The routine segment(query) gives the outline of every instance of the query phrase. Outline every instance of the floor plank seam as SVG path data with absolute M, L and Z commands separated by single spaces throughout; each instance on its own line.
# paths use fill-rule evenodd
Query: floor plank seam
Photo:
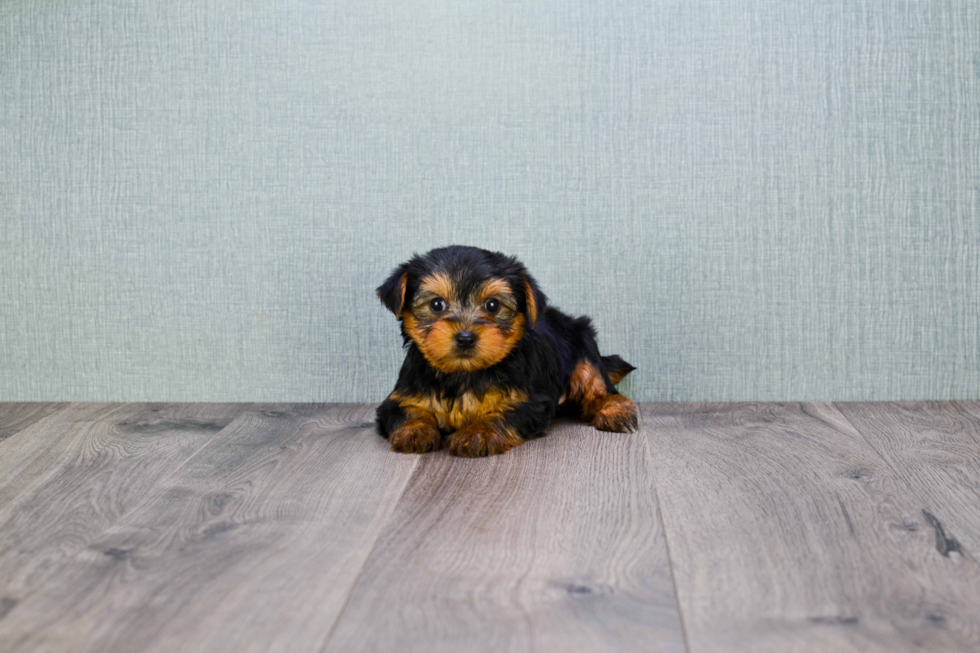
M 17 471 L 0 484 L 0 541 L 19 545 L 0 547 L 0 579 L 13 578 L 8 597 L 0 584 L 0 649 L 24 653 L 82 647 L 100 651 L 175 650 L 239 653 L 285 648 L 322 653 L 385 650 L 428 651 L 575 650 L 856 652 L 980 651 L 980 576 L 976 480 L 980 471 L 980 402 L 820 402 L 729 404 L 641 404 L 639 433 L 613 440 L 567 421 L 555 422 L 550 438 L 487 461 L 465 461 L 441 452 L 423 456 L 391 453 L 368 415 L 378 404 L 43 404 L 0 407 L 0 422 L 10 427 L 19 446 L 0 446 L 0 462 Z
M 80 556 L 84 553 L 90 545 L 121 522 L 130 514 L 148 500 L 151 495 L 151 491 L 173 475 L 167 474 L 151 486 L 140 500 L 127 510 L 119 514 L 117 518 L 102 530 L 95 533 L 88 539 L 85 545 L 62 561 L 57 568 L 50 570 L 44 579 L 17 599 L 18 604 L 23 603 L 30 597 L 56 579 L 59 572 L 67 568 Z M 247 413 L 249 409 L 245 408 L 240 414 L 233 419 L 222 429 L 214 433 L 210 439 L 182 462 L 177 469 L 182 467 L 202 450 L 210 444 L 217 436 Z M 71 402 L 62 409 L 29 426 L 31 426 L 59 414 L 70 407 L 74 407 L 86 402 Z M 249 404 L 240 404 L 244 407 Z
M 909 496 L 919 500 L 920 505 L 926 505 L 930 504 L 928 497 L 922 496 L 917 492 L 912 482 L 895 467 L 890 459 L 883 454 L 865 434 L 847 415 L 837 404 L 841 402 L 831 402 L 832 407 L 861 438 L 893 474 L 895 481 L 908 491 Z M 937 550 L 943 555 L 948 557 L 948 553 L 943 553 L 943 548 L 946 544 L 947 540 L 939 521 L 927 508 L 923 507 L 920 512 L 927 524 L 935 529 L 937 540 Z M 958 541 L 952 539 L 956 546 L 954 550 L 962 556 L 967 557 L 969 553 L 962 549 Z
M 895 477 L 910 493 L 910 495 L 920 499 L 912 486 L 892 463 L 871 441 L 838 406 L 838 402 L 830 402 L 833 408 L 861 438 L 862 442 L 866 443 L 867 445 L 892 472 Z
M 150 497 L 153 490 L 174 476 L 180 470 L 209 446 L 225 431 L 249 414 L 253 409 L 248 407 L 248 404 L 239 404 L 243 407 L 240 413 L 227 423 L 224 427 L 217 431 L 201 446 L 197 449 L 176 467 L 148 488 L 143 498 L 121 515 L 117 521 L 122 521 L 124 517 L 130 513 L 138 507 Z
M 964 414 L 977 424 L 977 429 L 970 431 L 970 435 L 976 443 L 979 448 L 980 446 L 980 420 L 974 420 L 975 416 L 973 412 L 966 408 L 964 404 L 974 404 L 980 407 L 980 402 L 970 401 L 954 401 L 952 403 L 960 413 Z
M 663 509 L 656 483 L 657 475 L 653 462 L 650 441 L 645 432 L 645 418 L 637 434 L 642 436 L 642 442 L 653 481 L 652 491 L 657 509 L 657 513 L 664 539 L 664 545 L 667 557 L 668 567 L 674 594 L 674 599 L 681 627 L 681 632 L 686 653 L 692 652 L 689 640 L 687 626 L 681 604 L 675 575 L 673 559 L 667 530 L 664 520 Z M 641 404 L 639 413 L 643 413 L 643 405 Z
M 407 477 L 391 510 L 385 521 L 378 530 L 367 553 L 364 557 L 357 574 L 351 583 L 343 604 L 317 651 L 323 653 L 327 648 L 349 605 L 359 579 L 377 546 L 379 540 L 384 533 L 385 529 L 400 505 L 407 489 L 418 473 L 420 467 L 421 455 L 417 455 L 411 472 Z
M 11 441 L 26 430 L 36 426 L 60 415 L 74 405 L 73 403 L 65 403 L 62 407 L 51 413 L 29 423 L 4 437 L 0 438 L 0 444 Z

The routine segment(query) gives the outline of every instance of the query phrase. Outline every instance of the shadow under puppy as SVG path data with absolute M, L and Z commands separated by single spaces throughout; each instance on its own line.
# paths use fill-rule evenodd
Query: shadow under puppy
M 395 451 L 422 453 L 440 449 L 446 436 L 451 454 L 473 457 L 502 453 L 528 439 L 541 437 L 560 407 L 603 431 L 634 432 L 637 426 L 637 409 L 633 401 L 617 392 L 614 385 L 635 368 L 617 356 L 599 356 L 595 331 L 588 317 L 573 318 L 548 305 L 545 296 L 520 262 L 503 254 L 466 246 L 452 246 L 433 250 L 400 265 L 376 291 L 384 304 L 399 318 L 407 354 L 394 389 L 377 410 L 377 427 Z

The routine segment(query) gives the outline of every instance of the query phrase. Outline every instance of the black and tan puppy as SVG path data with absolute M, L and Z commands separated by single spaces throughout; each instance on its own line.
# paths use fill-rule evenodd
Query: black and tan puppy
M 599 356 L 595 331 L 588 317 L 573 318 L 552 307 L 522 264 L 513 257 L 472 247 L 454 246 L 432 250 L 399 266 L 376 291 L 384 304 L 399 318 L 407 354 L 394 390 L 376 411 L 379 434 L 389 439 L 394 451 L 422 453 L 439 449 L 447 436 L 450 453 L 461 456 L 485 456 L 504 452 L 526 440 L 542 436 L 559 407 L 568 408 L 600 430 L 631 433 L 637 428 L 637 410 L 633 401 L 617 392 L 613 385 L 635 368 L 616 356 Z

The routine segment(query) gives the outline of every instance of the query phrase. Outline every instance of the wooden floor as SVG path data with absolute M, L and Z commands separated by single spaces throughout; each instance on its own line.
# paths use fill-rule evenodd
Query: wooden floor
M 608 434 L 568 421 L 555 422 L 549 436 L 489 459 L 456 459 L 443 452 L 421 456 L 392 453 L 372 429 L 372 405 L 60 404 L 0 404 L 0 652 L 13 652 L 478 651 L 773 651 L 980 651 L 980 402 L 899 404 L 647 404 L 637 434 Z

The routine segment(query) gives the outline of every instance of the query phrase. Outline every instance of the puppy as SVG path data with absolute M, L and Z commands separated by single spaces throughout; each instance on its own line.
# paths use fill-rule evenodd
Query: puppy
M 635 368 L 617 356 L 600 356 L 595 331 L 588 317 L 573 318 L 548 305 L 545 296 L 520 261 L 500 253 L 464 246 L 452 246 L 433 250 L 400 265 L 376 291 L 384 305 L 398 317 L 407 353 L 394 390 L 376 411 L 378 431 L 399 452 L 422 453 L 440 449 L 447 438 L 450 453 L 471 458 L 502 453 L 528 439 L 542 437 L 559 407 L 604 431 L 635 432 L 638 422 L 635 402 L 617 392 L 614 385 Z

